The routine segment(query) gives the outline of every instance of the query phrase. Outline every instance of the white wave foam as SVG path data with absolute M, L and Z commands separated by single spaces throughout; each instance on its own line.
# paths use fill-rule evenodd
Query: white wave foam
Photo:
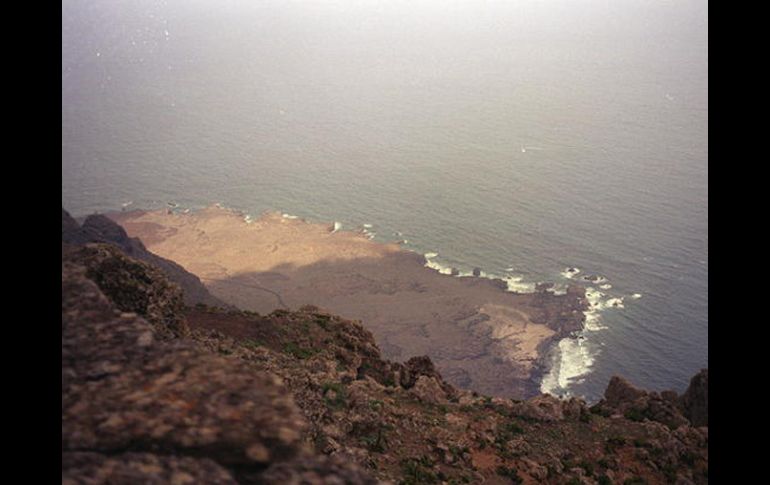
M 584 313 L 585 317 L 584 326 L 584 331 L 594 332 L 607 329 L 608 328 L 601 323 L 601 318 L 598 312 L 594 311 L 588 311 Z
M 552 287 L 546 290 L 555 295 L 565 295 L 567 292 L 567 287 L 566 285 L 562 285 L 554 284 Z
M 601 297 L 605 295 L 603 292 L 599 291 L 594 288 L 588 287 L 585 293 L 586 298 L 588 301 L 590 306 L 596 306 L 601 301 Z
M 367 229 L 368 229 L 372 228 L 372 224 L 365 223 L 364 225 L 363 223 L 363 227 Z
M 595 358 L 585 338 L 565 338 L 560 341 L 554 354 L 549 372 L 544 376 L 541 382 L 541 392 L 557 395 L 570 396 L 569 386 L 583 381 L 582 377 L 589 373 L 594 363 Z
M 514 268 L 512 267 L 508 267 L 510 268 L 506 268 L 505 271 L 508 272 L 513 272 L 514 270 Z
M 560 273 L 562 277 L 569 279 L 573 279 L 576 275 L 580 273 L 581 271 L 580 269 L 572 267 L 566 269 Z
M 523 277 L 519 276 L 509 276 L 501 278 L 506 282 L 508 291 L 519 293 L 530 293 L 534 292 L 536 287 L 535 283 L 525 282 L 523 281 Z
M 608 279 L 602 276 L 598 275 L 583 275 L 582 280 L 595 284 L 600 284 L 605 283 L 609 280 Z
M 636 299 L 638 299 L 642 297 L 642 294 L 638 293 L 633 293 L 635 294 L 631 295 L 631 298 Z
M 442 274 L 451 275 L 452 271 L 452 268 L 443 265 L 427 258 L 427 254 L 426 257 L 427 261 L 425 266 L 435 270 Z M 433 252 L 428 254 L 434 254 Z
M 594 287 L 587 287 L 585 294 L 589 307 L 584 311 L 585 319 L 583 331 L 579 333 L 577 339 L 571 338 L 562 339 L 554 350 L 551 357 L 550 368 L 541 381 L 541 392 L 571 396 L 570 386 L 582 382 L 591 370 L 598 352 L 598 347 L 590 342 L 590 334 L 608 328 L 602 324 L 602 313 L 609 309 L 624 309 L 624 297 L 611 295 Z M 576 268 L 569 268 L 561 274 L 570 280 L 581 271 Z M 609 284 L 603 284 L 598 287 L 602 290 L 609 290 L 613 286 Z M 635 293 L 631 298 L 640 298 L 641 294 Z M 603 277 L 599 280 L 608 281 Z
M 597 290 L 593 288 L 586 288 L 586 298 L 588 301 L 590 307 L 588 311 L 602 311 L 611 308 L 624 308 L 623 302 L 624 298 L 622 297 L 614 297 L 606 298 L 606 293 Z
M 282 216 L 283 218 L 288 219 L 297 219 L 298 217 L 299 216 L 289 214 L 287 213 L 283 213 Z
M 605 304 L 607 308 L 624 308 L 623 299 L 624 301 L 623 297 L 617 297 L 615 298 L 611 298 L 607 300 L 606 300 Z
M 479 269 L 478 277 L 489 279 L 497 279 L 502 280 L 506 283 L 507 291 L 518 293 L 533 293 L 536 287 L 536 283 L 523 281 L 524 277 L 515 275 L 502 275 L 491 274 Z M 456 277 L 469 277 L 474 276 L 473 271 L 466 271 L 444 265 L 434 260 L 439 254 L 436 252 L 428 252 L 423 255 L 426 260 L 425 266 L 435 270 L 442 274 L 452 275 L 454 271 Z M 505 271 L 513 271 L 513 268 L 509 268 Z M 409 241 L 405 240 L 402 242 L 406 243 Z

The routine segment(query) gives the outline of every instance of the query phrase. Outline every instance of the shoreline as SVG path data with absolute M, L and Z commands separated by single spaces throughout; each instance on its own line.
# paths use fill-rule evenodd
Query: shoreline
M 447 380 L 460 387 L 505 397 L 524 398 L 539 394 L 543 377 L 548 371 L 546 358 L 561 339 L 583 329 L 588 305 L 583 286 L 570 285 L 566 294 L 553 294 L 549 285 L 539 284 L 533 293 L 512 292 L 504 279 L 468 275 L 453 277 L 428 266 L 430 259 L 395 242 L 384 243 L 373 241 L 365 227 L 358 231 L 342 229 L 335 223 L 316 223 L 270 210 L 257 217 L 218 205 L 193 211 L 135 210 L 105 214 L 123 226 L 132 237 L 139 237 L 151 251 L 175 261 L 199 277 L 214 295 L 243 309 L 266 313 L 277 308 L 296 308 L 309 303 L 343 316 L 361 321 L 373 334 L 385 357 L 402 361 L 416 355 L 429 355 Z

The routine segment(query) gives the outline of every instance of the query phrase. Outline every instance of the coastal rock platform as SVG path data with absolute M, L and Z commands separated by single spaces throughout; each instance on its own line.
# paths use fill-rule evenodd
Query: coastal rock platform
M 477 277 L 452 277 L 428 268 L 422 255 L 404 249 L 396 242 L 384 244 L 370 240 L 365 234 L 335 229 L 329 224 L 312 223 L 269 212 L 252 221 L 237 211 L 215 206 L 189 213 L 165 211 L 137 211 L 108 214 L 132 236 L 140 239 L 151 252 L 176 262 L 199 277 L 214 296 L 239 308 L 265 314 L 277 309 L 297 309 L 305 305 L 314 305 L 347 318 L 359 320 L 373 333 L 385 358 L 402 361 L 416 355 L 429 355 L 447 381 L 460 387 L 491 395 L 519 398 L 528 398 L 539 393 L 538 369 L 543 350 L 555 341 L 581 329 L 587 304 L 582 286 L 573 286 L 563 295 L 554 295 L 544 286 L 529 295 L 510 292 L 503 281 Z

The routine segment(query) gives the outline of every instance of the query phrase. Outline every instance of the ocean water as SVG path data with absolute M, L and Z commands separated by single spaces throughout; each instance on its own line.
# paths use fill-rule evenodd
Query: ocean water
M 594 305 L 581 338 L 563 341 L 552 355 L 552 369 L 543 382 L 543 391 L 599 398 L 612 374 L 619 374 L 646 388 L 685 390 L 690 377 L 708 363 L 708 18 L 706 2 L 587 1 L 453 2 L 331 2 L 174 0 L 165 2 L 69 0 L 62 4 L 62 205 L 76 215 L 126 208 L 196 208 L 216 202 L 257 215 L 268 208 L 318 221 L 337 221 L 342 229 L 366 229 L 376 241 L 406 240 L 405 247 L 431 256 L 435 268 L 483 269 L 485 275 L 508 277 L 512 288 L 526 288 L 539 281 L 587 285 Z M 582 280 L 587 274 L 604 277 L 598 283 Z

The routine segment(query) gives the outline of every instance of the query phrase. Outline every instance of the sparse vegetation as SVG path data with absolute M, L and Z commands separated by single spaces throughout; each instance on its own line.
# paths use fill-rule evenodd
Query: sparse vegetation
M 362 326 L 309 308 L 304 312 L 280 310 L 264 317 L 254 312 L 236 312 L 201 305 L 184 309 L 192 334 L 183 344 L 191 346 L 177 363 L 183 368 L 202 371 L 167 375 L 167 364 L 146 368 L 154 379 L 172 379 L 165 387 L 149 391 L 144 373 L 100 377 L 102 384 L 121 383 L 110 390 L 118 398 L 105 402 L 109 406 L 158 393 L 169 405 L 159 406 L 164 418 L 202 436 L 200 442 L 210 439 L 208 424 L 226 428 L 235 439 L 223 445 L 235 449 L 243 442 L 259 441 L 264 419 L 274 421 L 270 436 L 297 437 L 297 442 L 286 445 L 286 452 L 297 452 L 309 439 L 316 454 L 342 455 L 349 466 L 358 468 L 376 479 L 405 484 L 512 482 L 585 483 L 588 476 L 601 485 L 617 484 L 674 483 L 684 477 L 699 485 L 708 481 L 708 437 L 696 427 L 677 433 L 663 425 L 639 424 L 643 411 L 631 411 L 621 417 L 614 399 L 589 409 L 584 404 L 566 403 L 548 399 L 506 402 L 502 399 L 450 388 L 437 374 L 429 358 L 415 364 L 388 361 L 380 357 L 373 337 Z M 86 407 L 103 396 L 81 394 L 92 383 L 83 376 L 100 376 L 105 371 L 97 366 L 87 375 L 76 367 L 90 365 L 84 346 L 93 342 L 64 327 L 77 342 L 66 349 L 81 358 L 63 361 L 78 387 L 70 386 L 69 392 Z M 152 423 L 160 409 L 151 401 L 141 419 L 115 431 L 173 454 L 180 451 L 176 442 L 155 440 Z M 87 413 L 71 412 L 66 424 L 79 427 L 67 437 L 92 436 L 94 427 Z M 116 356 L 136 349 L 125 344 L 137 339 L 111 338 Z M 186 420 L 192 411 L 205 413 L 206 427 L 191 427 Z M 147 329 L 129 317 L 119 323 L 142 337 Z M 423 388 L 412 385 L 422 374 L 436 380 L 440 387 Z M 274 399 L 276 406 L 263 408 L 255 421 L 252 409 L 264 398 Z M 166 356 L 165 343 L 152 341 L 153 355 Z M 124 439 L 106 427 L 96 430 L 108 439 Z M 196 386 L 213 386 L 209 394 L 194 394 Z M 277 375 L 281 379 L 260 381 L 267 372 Z M 275 456 L 272 442 L 266 439 L 262 444 Z M 251 453 L 263 457 L 265 451 L 256 446 Z M 229 365 L 237 379 L 220 370 Z M 97 453 L 112 452 L 115 448 L 96 448 Z M 114 332 L 122 326 L 111 325 L 103 331 Z M 144 369 L 141 359 L 136 359 L 137 369 Z M 226 472 L 241 473 L 225 464 Z M 122 413 L 111 422 L 126 420 Z M 133 379 L 125 386 L 118 379 Z M 359 479 L 344 483 L 369 483 Z M 98 317 L 84 311 L 85 318 Z
M 509 478 L 513 484 L 517 485 L 523 483 L 523 479 L 519 476 L 517 471 L 515 468 L 503 466 L 502 465 L 497 467 L 496 471 L 498 475 Z
M 644 420 L 646 416 L 642 411 L 636 408 L 630 408 L 624 415 L 625 418 L 636 422 L 640 422 Z
M 623 485 L 645 485 L 648 483 L 647 482 L 643 477 L 635 476 L 628 479 L 626 479 L 623 483 Z
M 264 347 L 264 345 L 261 341 L 254 339 L 245 339 L 240 342 L 243 346 L 251 349 L 255 349 L 260 347 Z
M 613 485 L 612 481 L 606 474 L 602 474 L 597 477 L 597 481 L 598 485 Z
M 584 460 L 579 463 L 578 466 L 584 470 L 586 474 L 586 475 L 590 477 L 594 475 L 594 466 L 593 464 L 589 462 Z
M 612 437 L 607 439 L 605 443 L 605 451 L 609 454 L 615 453 L 618 449 L 626 445 L 626 440 L 621 437 Z
M 408 458 L 401 461 L 401 468 L 403 477 L 399 484 L 402 485 L 412 485 L 431 484 L 438 483 L 438 476 L 431 470 L 434 462 L 424 455 L 418 458 Z
M 314 355 L 318 351 L 300 347 L 300 346 L 293 342 L 289 342 L 285 344 L 283 349 L 284 353 L 291 355 L 299 359 L 306 359 Z
M 342 409 L 347 404 L 347 394 L 344 385 L 340 383 L 324 383 L 322 386 L 322 392 L 326 405 L 332 409 Z

